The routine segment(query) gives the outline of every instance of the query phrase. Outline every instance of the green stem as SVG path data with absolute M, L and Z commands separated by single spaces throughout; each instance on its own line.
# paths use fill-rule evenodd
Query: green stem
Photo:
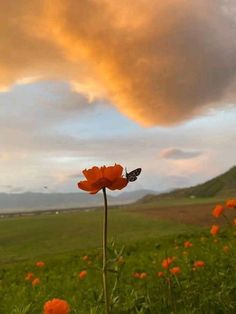
M 102 271 L 103 279 L 103 288 L 105 307 L 105 313 L 108 314 L 109 314 L 109 301 L 108 294 L 107 275 L 107 209 L 108 209 L 107 205 L 107 201 L 106 188 L 103 188 L 104 204 L 104 212 L 103 231 L 103 267 Z

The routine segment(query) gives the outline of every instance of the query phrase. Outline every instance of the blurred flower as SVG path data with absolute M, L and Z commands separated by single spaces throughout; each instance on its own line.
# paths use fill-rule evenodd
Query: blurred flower
M 233 221 L 234 226 L 236 226 L 236 217 Z
M 31 272 L 30 272 L 26 274 L 25 279 L 27 281 L 32 281 L 34 278 L 34 274 Z
M 133 272 L 133 277 L 136 278 L 140 278 L 140 273 L 136 272 L 134 274 Z
M 85 270 L 84 270 L 79 273 L 79 277 L 82 281 L 85 277 L 86 279 L 87 273 L 87 271 Z
M 83 170 L 84 177 L 88 180 L 84 181 L 80 181 L 78 184 L 78 187 L 83 190 L 84 190 L 91 193 L 89 194 L 95 194 L 100 190 L 106 187 L 107 188 L 111 190 L 120 190 L 124 188 L 127 184 L 128 180 L 122 176 L 123 168 L 121 165 L 115 164 L 114 166 L 110 166 L 108 167 L 104 166 L 99 168 L 100 167 L 94 167 L 90 169 L 86 170 L 88 169 Z
M 38 261 L 38 263 L 37 261 L 35 265 L 40 268 L 40 267 L 44 267 L 45 265 L 46 264 L 42 261 Z
M 145 272 L 139 273 L 141 272 L 135 272 L 134 274 L 133 272 L 133 277 L 139 279 L 145 279 L 147 277 L 147 273 Z
M 159 277 L 163 277 L 164 276 L 164 272 L 160 271 L 155 274 Z
M 146 272 L 142 272 L 139 277 L 141 279 L 145 279 L 147 277 L 147 273 Z
M 219 232 L 220 228 L 218 225 L 212 225 L 210 232 L 214 237 L 218 232 Z
M 84 261 L 88 261 L 89 259 L 90 258 L 86 255 L 82 257 L 83 262 Z
M 32 285 L 33 286 L 35 286 L 40 284 L 40 279 L 39 278 L 35 278 L 34 280 L 33 278 Z
M 174 259 L 171 257 L 169 257 L 165 259 L 162 261 L 162 267 L 166 269 L 169 268 L 170 264 L 172 263 Z
M 185 241 L 184 243 L 184 247 L 187 248 L 192 247 L 193 244 L 189 241 Z
M 217 218 L 223 213 L 224 209 L 225 208 L 221 205 L 217 205 L 214 209 L 213 208 L 212 215 Z
M 204 267 L 205 266 L 205 262 L 201 261 L 195 261 L 194 264 L 194 266 L 199 268 L 200 267 Z
M 175 275 L 176 274 L 180 273 L 181 271 L 180 267 L 176 267 L 178 266 L 171 268 L 169 271 L 173 274 Z
M 125 264 L 125 260 L 123 256 L 119 256 L 117 259 L 117 263 L 120 265 L 121 265 Z
M 227 207 L 230 208 L 236 208 L 236 199 L 230 199 L 232 200 L 228 200 L 226 204 Z
M 226 245 L 223 247 L 223 250 L 226 254 L 228 252 L 230 248 L 228 247 L 230 246 Z
M 70 313 L 70 309 L 69 305 L 66 301 L 58 299 L 54 299 L 47 301 L 44 305 L 44 310 L 43 314 L 68 314 Z

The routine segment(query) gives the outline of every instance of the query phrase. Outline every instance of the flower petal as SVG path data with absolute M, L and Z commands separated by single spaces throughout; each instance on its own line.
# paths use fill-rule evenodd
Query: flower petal
M 83 173 L 87 180 L 91 182 L 92 183 L 93 183 L 102 178 L 103 176 L 101 169 L 101 168 L 94 166 L 96 167 L 93 167 L 87 170 L 88 169 L 83 170 Z
M 83 190 L 89 192 L 93 192 L 97 190 L 97 188 L 93 186 L 93 184 L 89 181 L 81 181 L 79 182 L 78 183 L 78 187 Z
M 122 177 L 118 178 L 108 186 L 107 187 L 111 190 L 116 190 L 116 189 L 120 190 L 124 188 L 128 183 L 128 180 L 125 178 L 120 178 Z
M 103 171 L 103 173 L 104 177 L 111 181 L 113 181 L 122 176 L 123 168 L 121 165 L 115 164 L 114 166 L 110 166 L 105 168 Z

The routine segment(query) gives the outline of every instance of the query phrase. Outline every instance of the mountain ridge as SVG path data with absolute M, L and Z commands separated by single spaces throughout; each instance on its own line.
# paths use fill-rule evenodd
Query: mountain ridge
M 36 211 L 56 209 L 82 208 L 87 207 L 95 207 L 103 205 L 103 198 L 101 193 L 91 196 L 90 194 L 82 192 L 62 193 L 46 193 L 35 192 L 13 193 L 8 193 L 0 192 L 0 213 L 8 213 L 19 212 Z M 108 195 L 109 204 L 113 205 L 117 205 L 128 204 L 134 202 L 145 195 L 155 192 L 151 190 L 144 190 L 140 190 L 129 192 L 123 192 L 116 196 Z
M 162 199 L 167 199 L 190 198 L 203 198 L 220 197 L 224 198 L 231 197 L 236 197 L 236 166 L 233 166 L 227 171 L 203 183 L 197 184 L 197 185 L 185 188 L 176 189 L 170 192 L 166 193 L 161 193 L 157 195 L 147 195 L 136 202 L 140 203 L 144 203 L 153 202 Z

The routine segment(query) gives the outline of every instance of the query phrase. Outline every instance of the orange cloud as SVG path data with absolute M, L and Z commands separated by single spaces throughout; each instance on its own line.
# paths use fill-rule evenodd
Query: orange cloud
M 235 91 L 236 59 L 236 23 L 235 19 L 236 5 L 234 0 L 230 0 L 226 2 L 206 0 L 191 1 L 187 0 L 138 0 L 134 2 L 99 0 L 63 0 L 21 1 L 12 0 L 1 3 L 0 18 L 0 89 L 30 77 L 39 77 L 45 79 L 67 80 L 76 91 L 87 94 L 89 99 L 106 98 L 123 113 L 143 125 L 167 125 L 179 123 L 206 112 L 210 107 L 216 107 L 236 99 Z

